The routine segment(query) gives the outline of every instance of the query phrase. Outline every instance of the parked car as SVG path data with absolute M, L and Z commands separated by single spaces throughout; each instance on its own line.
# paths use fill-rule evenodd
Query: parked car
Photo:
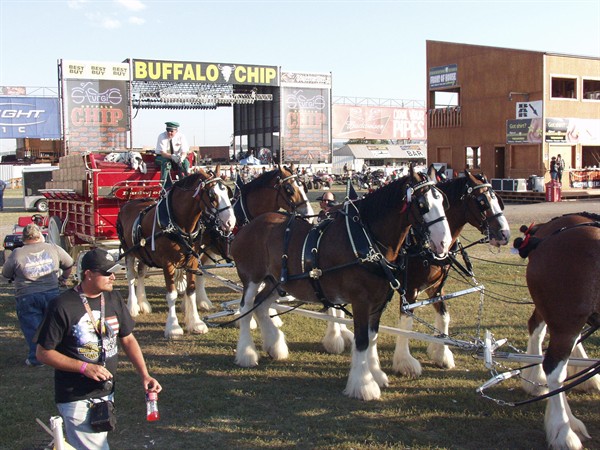
M 23 246 L 22 234 L 9 234 L 11 235 L 6 235 L 4 239 L 3 246 L 5 250 L 12 250 Z

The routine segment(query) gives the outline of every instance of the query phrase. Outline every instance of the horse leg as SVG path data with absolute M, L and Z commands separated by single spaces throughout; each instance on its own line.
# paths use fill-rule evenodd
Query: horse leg
M 322 343 L 326 351 L 333 354 L 340 354 L 344 351 L 346 344 L 352 345 L 354 334 L 350 331 L 349 331 L 346 325 L 332 321 L 328 321 L 325 335 L 322 340 Z M 334 317 L 344 318 L 345 315 L 343 311 L 335 308 L 329 308 L 327 312 L 330 316 Z
M 263 289 L 256 297 L 254 303 L 260 305 L 254 310 L 254 315 L 257 320 L 263 342 L 263 350 L 267 353 L 275 360 L 288 359 L 289 352 L 283 332 L 276 326 L 271 317 L 271 311 L 276 311 L 268 307 L 272 302 L 276 300 L 279 296 L 272 283 L 266 282 Z
M 147 299 L 145 285 L 145 279 L 147 271 L 147 266 L 140 261 L 138 261 L 137 275 L 137 279 L 136 294 L 138 299 L 139 309 L 140 313 L 151 313 L 152 309 L 150 304 Z
M 187 285 L 184 296 L 186 329 L 191 333 L 196 334 L 204 334 L 208 332 L 208 328 L 204 322 L 200 319 L 197 308 L 196 297 L 197 288 L 195 283 L 196 279 L 194 272 L 188 270 L 187 275 Z
M 583 449 L 580 437 L 590 438 L 585 425 L 573 415 L 568 404 L 565 392 L 549 397 L 545 413 L 545 423 L 546 437 L 550 448 Z M 548 382 L 548 389 L 552 391 L 561 387 L 566 377 L 568 356 L 574 343 L 573 337 L 551 332 L 549 344 L 543 364 L 544 371 Z M 562 339 L 562 344 L 556 344 Z
M 522 380 L 521 382 L 523 390 L 527 393 L 533 396 L 537 396 L 542 395 L 548 392 L 546 385 L 546 376 L 543 369 L 542 364 L 536 364 L 531 367 L 523 369 L 521 376 Z M 535 308 L 528 322 L 529 338 L 527 348 L 527 354 L 532 355 L 542 355 L 542 346 L 546 332 L 546 324 Z
M 352 398 L 356 398 L 364 400 L 372 400 L 379 399 L 381 395 L 380 385 L 376 381 L 370 368 L 370 364 L 374 363 L 373 358 L 376 353 L 376 347 L 373 354 L 368 351 L 373 340 L 377 338 L 377 329 L 371 330 L 368 319 L 370 313 L 368 308 L 361 304 L 361 308 L 354 308 L 353 314 L 354 318 L 355 339 L 352 351 L 352 358 L 350 371 L 344 394 Z
M 600 375 L 596 375 L 577 386 L 574 389 L 586 392 L 592 392 L 600 390 Z M 571 354 L 572 358 L 588 359 L 588 356 L 582 344 L 578 343 Z M 572 366 L 568 366 L 568 376 L 573 375 L 582 369 Z
M 127 304 L 129 312 L 132 317 L 136 317 L 140 314 L 140 309 L 136 292 L 136 272 L 134 266 L 135 258 L 131 256 L 126 256 L 125 260 L 126 270 L 126 274 L 128 285 L 128 295 Z
M 164 335 L 168 339 L 177 338 L 183 335 L 183 330 L 179 324 L 176 313 L 176 303 L 178 295 L 176 289 L 174 288 L 166 294 L 166 299 L 168 307 L 168 312 Z
M 453 369 L 455 366 L 453 355 L 451 351 L 447 345 L 438 343 L 432 343 L 428 344 L 427 353 L 430 358 L 438 367 L 448 369 Z M 435 328 L 440 331 L 446 336 L 448 337 L 450 317 L 444 302 L 433 304 L 436 311 L 435 320 Z
M 205 311 L 209 311 L 213 309 L 213 305 L 207 295 L 206 290 L 206 278 L 198 267 L 198 275 L 196 278 L 196 295 L 198 306 L 201 310 Z M 202 254 L 199 261 L 200 267 L 204 266 L 208 258 L 205 254 Z
M 251 328 L 250 323 L 252 319 L 252 315 L 251 311 L 254 305 L 254 301 L 260 285 L 260 283 L 249 282 L 244 284 L 244 290 L 240 307 L 240 317 L 238 321 L 240 332 L 237 345 L 235 359 L 235 364 L 244 367 L 252 367 L 258 365 L 259 355 L 256 349 L 251 333 Z
M 409 339 L 405 337 L 398 335 L 396 339 L 396 344 L 394 353 L 392 370 L 395 372 L 407 377 L 414 378 L 421 376 L 422 372 L 422 368 L 420 362 L 411 355 L 409 347 Z M 407 331 L 412 331 L 413 325 L 413 318 L 401 313 L 398 328 Z
M 213 305 L 207 295 L 206 290 L 205 281 L 205 276 L 199 272 L 196 278 L 196 285 L 195 283 L 196 291 L 196 295 L 198 306 L 201 310 L 205 311 L 209 311 L 213 309 Z

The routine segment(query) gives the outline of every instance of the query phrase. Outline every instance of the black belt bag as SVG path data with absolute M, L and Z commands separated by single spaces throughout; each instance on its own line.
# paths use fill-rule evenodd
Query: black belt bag
M 116 427 L 117 420 L 114 403 L 108 400 L 107 401 L 103 401 L 92 403 L 90 407 L 90 423 L 95 432 L 100 432 L 113 431 Z

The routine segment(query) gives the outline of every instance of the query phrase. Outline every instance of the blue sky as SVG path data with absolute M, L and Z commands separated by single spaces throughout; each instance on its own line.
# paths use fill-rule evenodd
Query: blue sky
M 0 0 L 0 85 L 57 88 L 57 59 L 120 62 L 127 58 L 275 65 L 286 71 L 332 73 L 334 96 L 426 100 L 425 45 L 426 39 L 600 57 L 600 0 L 542 1 L 401 1 L 327 1 L 249 1 L 59 0 Z M 133 146 L 152 146 L 167 120 L 178 120 L 191 145 L 228 145 L 232 131 L 231 109 L 223 108 L 217 111 L 195 111 L 141 110 L 133 120 Z M 3 150 L 15 143 L 1 142 Z

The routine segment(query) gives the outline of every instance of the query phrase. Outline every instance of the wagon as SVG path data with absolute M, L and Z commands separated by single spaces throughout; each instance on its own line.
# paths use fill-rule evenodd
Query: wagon
M 116 225 L 118 213 L 121 205 L 130 200 L 142 198 L 157 198 L 161 195 L 160 170 L 154 165 L 154 154 L 143 154 L 142 158 L 146 165 L 146 173 L 135 170 L 127 163 L 117 162 L 110 162 L 105 159 L 108 153 L 86 153 L 68 155 L 60 158 L 59 170 L 55 171 L 52 181 L 46 183 L 46 189 L 40 191 L 48 201 L 48 240 L 62 247 L 77 261 L 81 253 L 95 247 L 102 247 L 108 250 L 118 249 L 119 243 Z

